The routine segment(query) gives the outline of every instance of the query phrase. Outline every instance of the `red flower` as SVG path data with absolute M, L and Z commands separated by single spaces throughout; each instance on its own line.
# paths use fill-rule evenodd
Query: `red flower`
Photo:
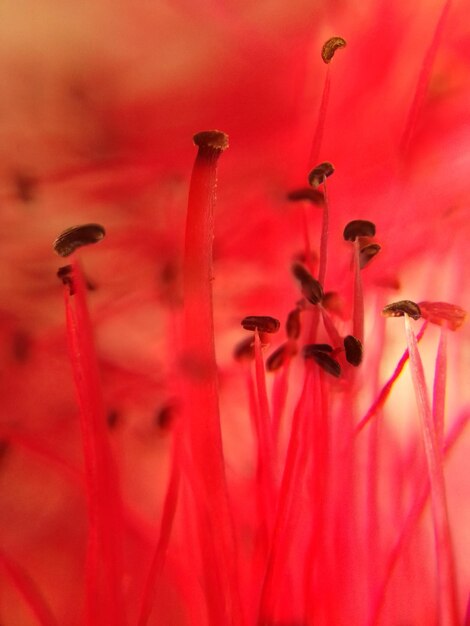
M 448 2 L 409 9 L 400 3 L 371 2 L 360 6 L 251 3 L 245 7 L 210 2 L 152 6 L 96 3 L 74 9 L 46 8 L 34 19 L 14 6 L 2 22 L 2 232 L 0 324 L 2 354 L 0 573 L 2 580 L 0 621 L 8 626 L 175 624 L 196 626 L 467 625 L 468 566 L 466 450 L 468 329 L 465 325 L 468 221 L 468 34 L 465 6 Z M 70 225 L 104 224 L 106 239 L 82 251 L 81 245 L 102 238 L 101 227 L 68 232 L 55 247 L 61 255 L 77 245 L 70 261 L 54 258 L 50 243 Z M 381 316 L 404 316 L 406 324 Z

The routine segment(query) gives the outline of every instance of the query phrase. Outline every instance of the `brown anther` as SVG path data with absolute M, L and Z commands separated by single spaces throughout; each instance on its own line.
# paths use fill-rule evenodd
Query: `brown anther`
M 329 64 L 333 58 L 334 55 L 337 49 L 342 48 L 346 46 L 346 42 L 344 38 L 338 36 L 334 36 L 327 40 L 322 47 L 321 56 L 324 63 Z
M 297 353 L 297 349 L 295 345 L 289 342 L 282 345 L 273 352 L 268 358 L 266 362 L 266 370 L 270 372 L 276 371 L 282 367 L 287 361 L 289 357 L 293 356 Z
M 421 311 L 421 316 L 431 323 L 441 326 L 443 326 L 453 331 L 458 330 L 464 323 L 467 315 L 466 311 L 462 308 L 460 306 L 443 302 L 433 302 L 423 301 L 418 304 Z
M 292 258 L 293 261 L 300 263 L 304 265 L 310 263 L 314 265 L 318 260 L 318 254 L 314 251 L 310 251 L 309 255 L 306 254 L 305 249 L 294 254 Z
M 106 419 L 108 427 L 111 429 L 115 428 L 119 421 L 120 416 L 118 411 L 114 409 L 113 409 L 108 412 Z
M 174 419 L 176 412 L 176 407 L 174 403 L 169 403 L 164 405 L 156 411 L 154 418 L 154 422 L 157 427 L 162 430 L 167 430 L 171 425 Z
M 18 330 L 11 336 L 12 342 L 12 352 L 14 359 L 18 362 L 23 362 L 27 361 L 31 353 L 32 349 L 32 340 L 30 335 L 26 331 L 22 330 Z
M 6 439 L 0 439 L 0 461 L 2 461 L 6 455 L 10 447 L 10 442 Z
M 399 302 L 392 303 L 383 308 L 382 315 L 386 317 L 400 317 L 405 315 L 405 314 L 412 318 L 412 319 L 417 320 L 421 317 L 421 313 L 420 308 L 415 302 L 409 300 L 397 301 Z
M 73 280 L 73 276 L 72 274 L 73 270 L 72 265 L 67 265 L 59 268 L 57 272 L 57 276 L 61 281 L 64 285 L 68 286 L 70 295 L 75 295 L 75 286 Z
M 341 317 L 344 315 L 344 308 L 345 306 L 343 298 L 336 292 L 326 292 L 323 297 L 322 304 L 325 309 Z
M 323 290 L 321 285 L 308 271 L 304 266 L 296 262 L 292 267 L 292 271 L 294 275 L 301 284 L 302 293 L 309 302 L 313 304 L 317 304 L 323 299 Z
M 319 343 L 315 344 L 308 344 L 304 346 L 303 350 L 303 354 L 304 358 L 312 357 L 313 353 L 324 352 L 329 353 L 333 352 L 333 347 L 328 344 L 324 344 Z
M 360 365 L 362 361 L 363 357 L 363 347 L 361 341 L 352 335 L 349 335 L 344 338 L 343 343 L 344 344 L 346 360 L 352 365 L 356 367 Z
M 252 335 L 237 343 L 234 349 L 233 356 L 236 361 L 240 362 L 249 361 L 253 360 L 255 356 L 254 349 L 254 340 Z
M 200 148 L 208 148 L 214 150 L 223 151 L 227 149 L 229 145 L 229 139 L 227 134 L 221 131 L 215 130 L 209 131 L 203 131 L 196 133 L 193 137 L 194 144 Z
M 357 237 L 374 237 L 376 232 L 375 224 L 369 221 L 365 220 L 353 220 L 346 225 L 343 232 L 343 236 L 346 241 L 355 241 Z
M 296 340 L 300 336 L 301 330 L 300 315 L 300 311 L 297 307 L 289 313 L 287 318 L 286 325 L 286 333 L 288 338 L 292 340 Z
M 85 285 L 87 290 L 90 291 L 96 291 L 98 285 L 87 277 L 85 277 Z
M 360 269 L 365 268 L 374 257 L 380 252 L 381 248 L 380 244 L 374 243 L 370 243 L 360 248 L 359 255 L 359 265 Z
M 329 162 L 323 162 L 318 165 L 309 173 L 308 177 L 308 181 L 311 186 L 316 189 L 320 184 L 324 183 L 325 179 L 333 174 L 335 170 L 334 166 Z
M 340 365 L 329 353 L 329 351 L 315 350 L 305 350 L 305 348 L 309 348 L 312 346 L 305 346 L 303 353 L 305 358 L 310 358 L 314 360 L 322 369 L 333 376 L 337 378 L 341 376 L 341 369 Z
M 280 326 L 280 322 L 275 318 L 268 316 L 247 316 L 242 320 L 241 324 L 245 330 L 253 331 L 257 330 L 261 333 L 275 333 L 279 330 Z
M 73 253 L 77 248 L 88 245 L 97 243 L 103 239 L 105 235 L 105 230 L 102 225 L 92 223 L 90 224 L 81 225 L 71 227 L 62 232 L 55 240 L 53 244 L 54 251 L 61 257 L 66 257 Z
M 16 189 L 17 195 L 20 200 L 25 203 L 29 203 L 35 199 L 38 184 L 38 180 L 33 176 L 25 172 L 19 172 L 19 171 L 14 174 L 14 184 Z
M 324 205 L 324 194 L 320 190 L 309 187 L 310 188 L 303 188 L 292 191 L 288 193 L 287 198 L 290 201 L 296 202 L 299 201 L 308 201 L 313 204 L 320 207 Z

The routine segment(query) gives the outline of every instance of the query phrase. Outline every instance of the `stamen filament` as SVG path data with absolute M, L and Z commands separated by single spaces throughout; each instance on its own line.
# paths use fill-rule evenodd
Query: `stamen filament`
M 438 350 L 436 359 L 434 380 L 433 393 L 433 416 L 437 439 L 440 448 L 442 445 L 444 434 L 445 411 L 446 391 L 447 357 L 447 329 L 443 326 L 441 326 L 440 336 Z
M 422 435 L 427 461 L 431 493 L 438 575 L 439 585 L 439 610 L 441 626 L 457 626 L 459 622 L 455 567 L 450 529 L 448 517 L 447 503 L 442 456 L 436 433 L 432 412 L 429 400 L 423 367 L 409 316 L 405 315 L 405 330 L 409 353 L 412 377 L 420 419 Z
M 309 159 L 309 170 L 319 161 L 319 157 L 322 144 L 328 106 L 331 82 L 330 75 L 330 69 L 328 65 L 325 74 L 325 79 L 322 94 L 314 136 L 311 147 Z
M 364 343 L 364 301 L 362 280 L 360 262 L 360 245 L 359 240 L 357 237 L 353 243 L 354 247 L 354 283 L 353 314 L 353 335 L 362 343 Z
M 387 588 L 400 556 L 404 554 L 405 549 L 411 538 L 413 531 L 421 516 L 428 501 L 430 490 L 430 483 L 426 475 L 425 483 L 418 497 L 413 500 L 409 511 L 406 516 L 404 524 L 398 537 L 389 554 L 384 571 L 384 578 L 377 591 L 375 600 L 371 614 L 371 620 L 368 622 L 369 626 L 376 626 L 379 624 L 380 614 L 385 600 Z M 463 433 L 470 419 L 470 413 L 466 410 L 457 420 L 445 440 L 443 448 L 443 457 L 447 458 Z
M 277 373 L 273 385 L 272 397 L 273 417 L 273 434 L 275 451 L 278 448 L 283 416 L 286 404 L 289 384 L 289 379 L 291 359 L 289 357 Z
M 120 625 L 125 623 L 122 604 L 120 572 L 121 503 L 119 495 L 117 474 L 110 451 L 96 358 L 94 350 L 91 326 L 85 296 L 85 285 L 78 261 L 74 259 L 72 263 L 71 278 L 73 289 L 68 284 L 64 284 L 64 292 L 69 350 L 79 406 L 88 501 L 89 527 L 86 573 L 87 587 L 87 623 L 91 626 L 96 623 L 98 617 L 109 623 Z
M 307 431 L 309 413 L 308 409 L 313 368 L 308 364 L 306 368 L 303 388 L 294 412 L 291 431 L 280 489 L 276 513 L 273 535 L 261 594 L 259 619 L 261 623 L 272 618 L 278 601 L 277 592 L 279 584 L 285 565 L 288 561 L 289 552 L 293 529 L 291 528 L 295 521 L 302 485 L 302 473 L 307 464 L 309 448 Z
M 329 202 L 327 188 L 326 177 L 323 182 L 324 199 L 322 217 L 322 227 L 320 243 L 320 255 L 318 280 L 324 289 L 325 287 L 325 281 L 327 266 L 328 240 L 329 232 Z
M 192 173 L 189 192 L 184 261 L 184 351 L 189 362 L 185 377 L 184 411 L 189 445 L 194 469 L 197 476 L 194 483 L 202 486 L 204 493 L 193 495 L 197 506 L 197 521 L 202 541 L 202 556 L 206 580 L 215 579 L 217 587 L 205 590 L 210 623 L 214 626 L 243 624 L 239 593 L 234 528 L 226 480 L 220 423 L 216 359 L 215 355 L 212 298 L 212 247 L 214 235 L 213 219 L 217 173 L 217 160 L 228 144 L 226 135 L 217 131 L 196 134 L 195 141 L 199 148 Z
M 260 340 L 259 333 L 256 329 L 254 334 L 255 354 L 255 363 L 256 385 L 258 405 L 258 423 L 257 427 L 258 441 L 258 462 L 257 473 L 262 494 L 263 509 L 264 513 L 263 517 L 266 528 L 267 536 L 269 538 L 271 530 L 274 512 L 275 500 L 275 481 L 272 424 L 270 414 L 266 384 L 265 371 Z
M 368 423 L 384 405 L 392 389 L 395 382 L 400 375 L 409 358 L 409 351 L 406 349 L 399 361 L 392 375 L 383 387 L 378 396 L 362 419 L 358 423 L 355 428 L 354 434 L 358 435 Z M 421 341 L 428 324 L 427 322 L 424 322 L 416 336 L 417 344 Z
M 442 7 L 433 35 L 432 39 L 423 59 L 419 74 L 413 99 L 408 114 L 402 137 L 400 143 L 400 151 L 402 155 L 406 155 L 414 133 L 416 125 L 429 83 L 435 58 L 437 53 L 447 17 L 453 0 L 445 0 Z
M 24 600 L 25 604 L 33 615 L 40 626 L 59 626 L 57 622 L 40 590 L 35 583 L 23 569 L 9 557 L 4 552 L 0 551 L 0 566 L 5 570 L 13 585 Z
M 170 475 L 166 492 L 161 520 L 159 537 L 147 577 L 142 598 L 138 626 L 146 626 L 151 613 L 156 593 L 156 586 L 158 583 L 159 577 L 164 567 L 178 501 L 179 488 L 180 482 L 180 465 L 181 461 L 178 442 L 178 438 L 180 434 L 177 430 L 174 434 Z

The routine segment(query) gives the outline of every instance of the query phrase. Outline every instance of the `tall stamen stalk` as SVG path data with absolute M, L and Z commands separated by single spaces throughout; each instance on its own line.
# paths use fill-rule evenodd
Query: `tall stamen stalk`
M 433 417 L 439 446 L 442 447 L 444 434 L 445 412 L 446 390 L 447 366 L 447 329 L 443 326 L 441 327 L 439 344 L 436 358 L 434 382 L 433 389 Z
M 186 230 L 184 265 L 184 357 L 185 367 L 184 392 L 184 418 L 193 468 L 196 476 L 194 484 L 199 485 L 203 493 L 195 494 L 197 521 L 201 538 L 202 559 L 206 580 L 215 580 L 215 588 L 205 590 L 210 623 L 214 626 L 243 624 L 238 589 L 234 529 L 226 481 L 220 422 L 216 358 L 215 354 L 212 300 L 212 247 L 214 235 L 213 219 L 217 173 L 217 162 L 221 154 L 228 146 L 228 138 L 223 132 L 215 131 L 197 133 L 194 139 L 198 152 L 194 165 L 190 184 Z
M 89 519 L 86 585 L 87 595 L 87 623 L 91 626 L 99 619 L 118 625 L 125 624 L 122 605 L 120 556 L 121 510 L 116 469 L 110 451 L 92 332 L 85 296 L 85 286 L 79 264 L 76 259 L 71 263 L 69 276 L 63 276 L 66 319 L 69 350 L 80 412 L 80 419 L 85 465 Z
M 443 626 L 456 626 L 459 622 L 455 567 L 448 515 L 447 503 L 442 454 L 436 431 L 426 385 L 423 366 L 409 316 L 405 313 L 405 329 L 410 359 L 411 369 L 427 462 L 431 493 L 439 584 L 439 607 L 440 619 L 439 623 Z

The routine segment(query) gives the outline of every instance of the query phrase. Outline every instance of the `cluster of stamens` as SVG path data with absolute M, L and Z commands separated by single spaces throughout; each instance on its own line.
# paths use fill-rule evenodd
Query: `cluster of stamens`
M 340 336 L 329 316 L 330 302 L 337 294 L 330 292 L 325 293 L 321 281 L 315 278 L 302 261 L 295 261 L 291 268 L 294 278 L 298 281 L 302 298 L 296 303 L 296 307 L 289 313 L 285 326 L 287 340 L 266 359 L 266 369 L 270 372 L 278 370 L 299 352 L 297 342 L 301 334 L 301 317 L 308 309 L 317 308 L 326 317 L 330 326 L 330 333 L 339 338 Z M 344 337 L 341 345 L 311 343 L 303 346 L 302 354 L 305 359 L 311 359 L 324 371 L 338 379 L 342 374 L 342 369 L 337 357 L 344 352 L 345 361 L 354 367 L 358 367 L 363 361 L 363 347 L 361 339 L 351 334 Z M 374 239 L 376 232 L 375 224 L 367 220 L 357 219 L 349 222 L 344 229 L 343 235 L 344 241 L 354 243 L 354 250 L 357 255 L 359 270 L 363 270 L 382 248 Z M 287 199 L 293 202 L 305 201 L 322 208 L 326 201 L 324 192 L 317 188 L 325 184 L 325 180 L 334 173 L 334 166 L 328 162 L 323 162 L 314 168 L 308 176 L 309 187 L 288 192 Z M 268 316 L 261 317 L 249 316 L 242 321 L 242 326 L 247 330 L 257 330 L 264 346 L 268 340 L 266 333 L 278 332 L 280 322 Z M 253 339 L 249 337 L 237 345 L 234 352 L 235 360 L 254 359 Z

